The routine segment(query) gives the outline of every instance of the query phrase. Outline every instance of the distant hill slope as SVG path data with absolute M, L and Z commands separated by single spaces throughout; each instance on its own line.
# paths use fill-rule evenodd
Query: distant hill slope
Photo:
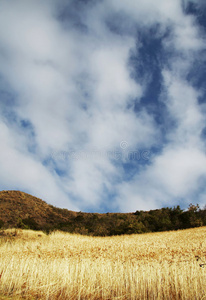
M 49 227 L 53 224 L 57 224 L 62 222 L 66 222 L 70 216 L 75 214 L 75 212 L 70 212 L 69 210 L 59 209 L 53 206 L 48 204 L 44 201 L 36 197 L 30 195 L 26 193 L 19 191 L 0 191 L 0 218 L 4 224 L 8 227 L 24 227 L 21 220 L 24 220 L 25 226 L 32 227 L 35 229 L 40 229 L 45 227 Z
M 43 200 L 20 191 L 0 191 L 0 227 L 5 228 L 9 228 L 13 227 L 18 228 L 28 228 L 38 230 L 43 230 L 48 232 L 56 229 L 74 233 L 102 236 L 139 233 L 174 230 L 202 226 L 206 225 L 206 209 L 201 210 L 198 205 L 190 205 L 187 211 L 183 211 L 179 206 L 171 208 L 170 207 L 148 211 L 137 211 L 133 213 L 108 213 L 104 214 L 75 212 L 65 209 L 58 208 L 48 204 Z

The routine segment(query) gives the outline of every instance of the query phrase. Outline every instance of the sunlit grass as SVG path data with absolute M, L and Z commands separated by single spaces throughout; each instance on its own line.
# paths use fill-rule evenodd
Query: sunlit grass
M 178 231 L 137 235 L 130 235 L 110 237 L 91 237 L 58 232 L 47 235 L 42 232 L 15 230 L 6 231 L 0 238 L 0 294 L 18 299 L 19 296 L 28 299 L 188 299 L 205 299 L 206 283 L 206 268 L 201 267 L 194 256 L 200 256 L 204 262 L 206 255 L 206 227 L 200 228 Z

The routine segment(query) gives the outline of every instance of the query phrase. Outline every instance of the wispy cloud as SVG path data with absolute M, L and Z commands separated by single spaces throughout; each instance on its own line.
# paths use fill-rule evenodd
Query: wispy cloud
M 17 1 L 0 1 L 0 101 L 0 134 L 2 143 L 0 159 L 1 167 L 1 189 L 20 189 L 40 197 L 57 206 L 66 207 L 70 209 L 92 211 L 127 211 L 152 208 L 180 203 L 184 205 L 196 199 L 203 205 L 204 194 L 203 181 L 205 177 L 205 143 L 203 134 L 205 126 L 204 92 L 202 88 L 203 69 L 194 80 L 193 69 L 194 64 L 203 60 L 200 55 L 205 49 L 205 33 L 195 14 L 187 13 L 189 2 L 177 0 L 167 1 L 159 0 L 155 2 L 150 0 L 125 2 L 113 0 L 95 1 L 77 1 Z M 84 153 L 138 152 L 147 150 L 150 155 L 150 160 L 126 160 L 124 155 L 117 157 L 106 155 L 80 158 L 77 154 Z M 194 1 L 198 10 L 204 3 Z M 72 152 L 74 156 L 64 156 L 58 155 Z M 125 150 L 121 146 L 121 142 L 126 142 Z

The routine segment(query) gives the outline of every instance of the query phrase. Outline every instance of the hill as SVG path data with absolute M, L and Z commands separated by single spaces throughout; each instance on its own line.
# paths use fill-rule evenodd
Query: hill
M 30 195 L 26 193 L 19 191 L 0 191 L 0 214 L 1 224 L 7 227 L 21 227 L 30 226 L 34 229 L 40 229 L 46 227 L 52 226 L 53 224 L 57 224 L 61 222 L 66 222 L 71 215 L 76 213 L 66 210 L 66 216 L 64 216 L 64 210 L 58 209 L 48 204 L 44 201 L 36 197 Z
M 147 211 L 137 211 L 133 213 L 105 213 L 107 214 L 91 213 L 75 212 L 65 209 L 58 208 L 48 204 L 43 200 L 20 191 L 0 191 L 0 227 L 7 228 L 17 228 L 41 230 L 48 232 L 56 229 L 72 233 L 77 233 L 98 236 L 103 236 L 127 234 L 151 232 L 173 230 L 197 227 L 206 225 L 206 209 L 201 210 L 198 205 L 190 205 L 187 211 L 184 211 L 178 206 L 171 208 L 167 207 L 165 208 Z

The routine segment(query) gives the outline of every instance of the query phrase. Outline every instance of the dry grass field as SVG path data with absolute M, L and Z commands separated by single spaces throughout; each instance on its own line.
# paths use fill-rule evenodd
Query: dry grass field
M 206 260 L 206 227 L 168 232 L 108 237 L 91 237 L 58 232 L 46 235 L 42 232 L 36 232 L 28 230 L 7 230 L 0 233 L 0 295 L 0 299 L 70 299 L 100 299 L 167 299 L 183 299 L 187 300 L 206 299 L 206 266 L 203 265 Z M 197 256 L 201 258 L 197 262 Z

